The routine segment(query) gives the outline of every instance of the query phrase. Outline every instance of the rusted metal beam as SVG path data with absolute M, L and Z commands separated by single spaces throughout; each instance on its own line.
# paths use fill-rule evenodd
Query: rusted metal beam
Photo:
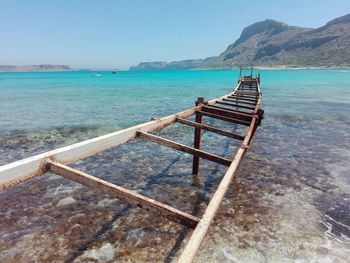
M 247 94 L 239 92 L 237 92 L 234 94 L 233 95 L 249 98 L 253 98 L 254 99 L 258 97 L 259 95 L 255 93 L 256 94 L 251 93 L 253 94 Z M 246 91 L 245 89 L 244 92 Z
M 220 104 L 234 107 L 239 108 L 241 108 L 253 110 L 256 108 L 252 107 L 244 106 L 245 105 L 234 104 L 222 101 L 217 101 L 216 104 Z
M 226 117 L 242 120 L 250 123 L 252 119 L 253 114 L 243 113 L 238 111 L 228 110 L 222 109 L 217 106 L 216 107 L 213 105 L 209 105 L 211 106 L 204 106 L 201 111 L 207 112 L 215 114 Z
M 256 91 L 257 90 L 257 86 L 254 85 L 254 83 L 242 83 L 240 87 L 239 86 L 238 90 L 242 90 L 244 87 L 244 90 L 249 89 Z
M 256 103 L 252 103 L 247 101 L 244 101 L 237 99 L 223 98 L 222 101 L 226 101 L 241 105 L 241 104 L 245 105 L 249 105 L 256 106 Z
M 247 99 L 251 99 L 256 100 L 258 97 L 258 95 L 254 96 L 243 95 L 239 93 L 236 93 L 229 96 L 234 96 Z
M 221 120 L 229 122 L 236 124 L 247 126 L 251 125 L 250 124 L 250 122 L 241 120 L 239 119 L 231 118 L 223 116 L 216 114 L 211 113 L 202 111 L 198 111 L 198 113 L 203 114 L 201 115 L 205 116 Z
M 246 99 L 255 101 L 260 97 L 258 96 L 249 96 L 237 94 L 232 94 L 234 95 L 229 95 L 236 98 L 237 97 L 242 99 Z
M 255 99 L 248 99 L 244 97 L 238 96 L 231 96 L 231 95 L 227 97 L 227 99 L 239 101 L 239 102 L 252 103 L 256 104 L 257 100 Z
M 181 224 L 187 227 L 194 229 L 199 221 L 199 218 L 194 216 L 152 199 L 131 191 L 119 186 L 103 180 L 67 166 L 51 160 L 47 160 L 47 167 L 49 171 L 61 176 L 79 183 L 119 199 L 133 204 L 139 207 L 152 212 L 160 216 L 176 222 Z
M 220 110 L 223 110 L 239 114 L 244 114 L 246 117 L 246 113 L 248 116 L 252 116 L 253 115 L 253 111 L 243 111 L 235 109 L 224 107 L 226 106 L 222 106 L 214 104 L 215 105 L 208 105 L 208 107 L 213 108 Z
M 246 85 L 242 85 L 238 90 L 235 91 L 237 92 L 241 92 L 239 91 L 254 93 L 256 92 L 256 87 Z
M 257 88 L 256 86 L 250 85 L 252 86 L 242 83 L 244 84 L 240 84 L 242 85 L 236 90 L 233 92 L 241 92 L 239 91 L 248 92 L 256 92 Z
M 241 87 L 243 88 L 239 89 L 238 90 L 238 91 L 241 90 L 243 91 L 256 92 L 257 88 L 256 86 L 242 85 Z
M 177 118 L 176 121 L 180 123 L 188 125 L 194 127 L 199 127 L 204 130 L 218 134 L 231 138 L 239 140 L 244 140 L 245 137 L 241 135 L 235 133 L 224 131 L 214 127 L 204 124 L 198 123 L 185 119 L 181 118 Z
M 243 96 L 252 97 L 256 97 L 260 95 L 256 92 L 251 92 L 240 90 L 235 91 L 233 94 L 236 95 Z
M 256 87 L 242 86 L 242 88 L 236 91 L 239 92 L 237 91 L 242 91 L 247 92 L 245 91 L 252 92 L 256 92 Z
M 257 91 L 257 88 L 254 86 L 253 85 L 251 86 L 243 83 L 238 89 L 233 92 L 246 92 L 250 93 L 248 92 L 252 93 Z
M 243 101 L 256 102 L 256 99 L 247 98 L 242 96 L 230 95 L 229 94 L 228 98 L 233 99 L 238 99 Z
M 201 158 L 209 160 L 226 166 L 230 166 L 231 162 L 229 159 L 221 157 L 217 155 L 213 154 L 184 145 L 155 135 L 140 131 L 139 131 L 137 135 L 141 137 L 168 147 L 174 149 L 190 154 L 199 156 Z
M 194 148 L 196 149 L 200 149 L 201 143 L 201 134 L 202 134 L 200 125 L 199 127 L 198 125 L 196 128 L 195 126 L 194 137 Z M 198 155 L 194 155 L 193 157 L 192 172 L 193 175 L 198 175 L 199 171 L 199 168 L 200 158 Z M 198 98 L 195 105 L 197 106 L 204 105 L 204 99 L 205 98 L 201 97 L 199 98 Z M 202 115 L 197 113 L 194 115 L 196 116 L 195 119 L 196 123 L 202 123 Z
M 255 90 L 257 89 L 257 86 L 252 83 L 248 84 L 242 83 L 242 84 L 238 90 L 240 90 L 240 88 L 248 89 Z

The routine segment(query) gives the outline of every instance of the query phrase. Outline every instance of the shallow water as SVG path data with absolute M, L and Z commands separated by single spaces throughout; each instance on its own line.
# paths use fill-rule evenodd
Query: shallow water
M 196 262 L 347 262 L 350 254 L 350 133 L 350 70 L 299 70 L 295 71 L 262 71 L 263 107 L 265 111 L 265 118 L 228 192 L 196 258 Z M 100 78 L 89 72 L 65 73 L 0 73 L 0 153 L 0 163 L 4 164 L 27 156 L 148 120 L 152 116 L 159 117 L 191 107 L 197 96 L 211 98 L 225 94 L 235 85 L 237 72 L 229 71 L 203 71 L 197 72 L 179 72 L 145 73 L 121 72 L 117 77 L 103 71 Z M 118 260 L 141 262 L 171 262 L 176 260 L 191 231 L 165 219 L 160 219 L 149 213 L 54 175 L 48 174 L 0 192 L 0 262 L 79 262 L 111 262 Z M 128 143 L 76 163 L 72 166 L 195 215 L 201 215 L 227 168 L 203 160 L 200 167 L 201 181 L 192 181 L 190 156 L 141 140 Z M 203 138 L 204 149 L 228 157 L 237 149 L 238 143 L 206 132 Z M 191 145 L 193 138 L 192 128 L 177 124 L 158 132 L 163 136 Z M 240 128 L 217 121 L 210 124 L 241 132 Z

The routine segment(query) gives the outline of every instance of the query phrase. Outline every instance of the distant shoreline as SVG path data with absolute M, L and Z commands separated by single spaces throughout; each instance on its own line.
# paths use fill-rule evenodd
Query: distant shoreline
M 296 67 L 278 66 L 267 67 L 261 66 L 257 66 L 253 68 L 255 69 L 266 70 L 314 70 L 331 69 L 350 69 L 349 67 L 340 67 L 336 66 L 328 67 L 324 66 L 318 67 Z
M 325 66 L 321 67 L 297 67 L 277 66 L 254 66 L 253 69 L 256 70 L 350 70 L 350 67 L 336 67 L 338 66 L 328 67 Z M 204 68 L 202 69 L 192 69 L 189 71 L 199 71 L 222 70 L 239 70 L 239 68 Z M 244 67 L 244 69 L 248 69 L 251 67 Z
M 48 73 L 53 72 L 51 73 L 58 72 L 90 72 L 88 71 L 95 72 L 93 71 L 100 72 L 111 72 L 115 70 L 111 69 L 71 69 L 73 68 L 67 69 L 57 69 L 35 70 L 2 70 L 0 67 L 0 73 Z M 328 67 L 324 66 L 318 67 L 299 67 L 277 66 L 254 66 L 253 69 L 256 70 L 350 70 L 350 67 L 340 67 L 336 66 Z M 141 70 L 137 71 L 125 70 L 118 70 L 117 72 L 160 72 L 183 71 L 222 71 L 239 70 L 239 68 L 203 68 L 201 69 L 197 69 L 175 70 L 147 70 L 145 71 Z M 250 69 L 247 67 L 243 69 Z
M 119 71 L 118 69 L 106 68 L 71 68 L 70 66 L 66 65 L 56 65 L 46 64 L 43 64 L 39 65 L 23 65 L 19 66 L 9 65 L 0 65 L 0 72 L 4 72 L 8 73 L 15 72 L 21 72 L 25 73 L 26 72 L 28 73 L 33 72 L 67 72 L 88 71 Z
M 111 72 L 114 70 L 104 69 L 72 69 L 68 70 L 7 70 L 9 71 L 4 70 L 0 70 L 0 73 L 41 73 L 58 72 L 87 72 L 91 71 L 92 72 L 96 71 L 103 72 Z M 119 70 L 122 71 L 128 71 L 126 70 Z

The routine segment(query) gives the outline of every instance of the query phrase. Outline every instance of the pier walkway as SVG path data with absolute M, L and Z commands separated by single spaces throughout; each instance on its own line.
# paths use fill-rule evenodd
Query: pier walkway
M 33 156 L 0 167 L 0 189 L 11 187 L 26 180 L 51 172 L 132 204 L 190 228 L 194 230 L 177 262 L 192 262 L 221 203 L 231 181 L 234 176 L 243 157 L 246 152 L 263 117 L 263 111 L 260 107 L 262 95 L 260 88 L 260 74 L 255 77 L 250 76 L 241 76 L 234 91 L 224 96 L 208 101 L 198 97 L 195 107 L 184 111 L 135 126 L 81 142 Z M 124 188 L 67 166 L 79 160 L 86 158 L 139 137 L 182 152 L 193 155 L 192 174 L 199 177 L 200 158 L 205 159 L 228 167 L 226 172 L 211 199 L 203 215 L 198 217 Z M 237 152 L 232 154 L 233 158 L 229 159 L 201 150 L 201 135 L 204 130 L 243 142 Z M 151 133 L 175 123 L 179 123 L 194 127 L 194 142 L 193 147 L 157 136 Z M 204 124 L 204 118 L 212 118 L 238 125 L 242 125 L 248 128 L 245 134 L 239 134 Z M 194 115 L 195 121 L 187 119 Z

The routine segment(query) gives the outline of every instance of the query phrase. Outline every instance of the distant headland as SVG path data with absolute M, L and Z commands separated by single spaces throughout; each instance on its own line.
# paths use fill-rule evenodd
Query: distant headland
M 67 65 L 56 65 L 46 64 L 42 64 L 40 65 L 25 65 L 21 66 L 9 65 L 0 65 L 0 72 L 57 72 L 78 71 L 107 71 L 116 72 L 121 70 L 114 68 L 73 68 Z
M 243 29 L 240 37 L 223 52 L 219 55 L 202 59 L 189 60 L 169 62 L 143 62 L 136 66 L 131 67 L 130 70 L 135 71 L 187 70 L 224 69 L 234 69 L 240 66 L 249 66 L 253 65 L 261 68 L 270 69 L 303 68 L 350 68 L 350 14 L 346 15 L 332 20 L 322 27 L 316 29 L 292 26 L 290 26 L 284 23 L 269 19 L 255 23 Z
M 48 72 L 67 71 L 72 71 L 72 70 L 69 66 L 65 65 L 50 65 L 44 64 L 46 65 L 28 65 L 22 66 L 4 65 L 0 65 L 0 72 Z

